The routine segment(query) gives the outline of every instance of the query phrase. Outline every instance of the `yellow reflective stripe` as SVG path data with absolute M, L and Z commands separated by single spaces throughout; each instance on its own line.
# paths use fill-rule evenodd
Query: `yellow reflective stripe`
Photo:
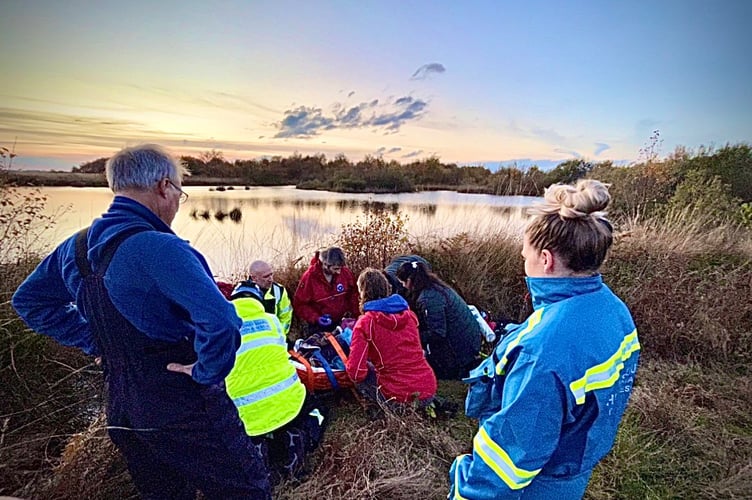
M 586 393 L 594 390 L 613 386 L 619 378 L 621 372 L 624 367 L 624 363 L 631 357 L 632 353 L 640 350 L 640 346 L 635 329 L 623 339 L 619 348 L 610 358 L 599 364 L 587 369 L 584 376 L 570 383 L 570 390 L 574 396 L 577 404 L 584 404 Z
M 544 308 L 540 308 L 533 313 L 528 320 L 528 324 L 517 336 L 513 341 L 508 344 L 503 356 L 496 366 L 495 369 L 497 375 L 503 375 L 505 366 L 508 362 L 508 358 L 511 352 L 521 341 L 523 336 L 530 332 L 541 320 Z
M 461 500 L 469 500 L 462 496 L 459 488 L 460 480 L 460 473 L 461 469 L 460 464 L 462 460 L 471 456 L 467 454 L 463 454 L 457 458 L 458 462 L 455 468 L 455 472 L 454 485 L 455 485 L 454 492 L 454 499 Z
M 478 455 L 496 474 L 510 489 L 517 490 L 526 487 L 540 471 L 541 469 L 530 471 L 517 467 L 506 452 L 495 442 L 490 437 L 482 426 L 474 438 L 474 450 Z

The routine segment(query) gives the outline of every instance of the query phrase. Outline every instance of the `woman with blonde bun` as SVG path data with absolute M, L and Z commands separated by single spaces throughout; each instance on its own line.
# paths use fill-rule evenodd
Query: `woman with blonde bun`
M 583 496 L 594 467 L 611 449 L 634 382 L 640 347 L 634 322 L 626 306 L 603 282 L 599 270 L 613 241 L 613 229 L 604 212 L 610 200 L 608 186 L 596 180 L 579 180 L 576 185 L 552 185 L 546 190 L 543 203 L 533 208 L 534 218 L 525 230 L 522 254 L 534 311 L 524 323 L 512 326 L 491 355 L 465 379 L 471 385 L 465 406 L 467 415 L 479 419 L 479 430 L 474 439 L 472 453 L 458 456 L 450 469 L 451 490 L 448 498 L 498 498 L 571 499 Z

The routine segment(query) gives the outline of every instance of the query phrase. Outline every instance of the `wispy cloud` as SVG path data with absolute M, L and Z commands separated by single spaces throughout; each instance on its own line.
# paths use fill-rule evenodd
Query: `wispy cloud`
M 333 112 L 328 115 L 319 107 L 300 106 L 296 108 L 285 111 L 285 116 L 277 125 L 279 130 L 274 138 L 308 138 L 318 135 L 324 131 L 334 129 L 372 128 L 390 133 L 397 132 L 404 123 L 422 118 L 428 105 L 426 101 L 409 96 L 404 96 L 397 98 L 390 98 L 383 102 L 378 99 L 352 106 L 346 106 L 340 103 L 336 103 L 332 106 Z
M 546 129 L 538 127 L 534 127 L 530 129 L 530 133 L 534 136 L 538 137 L 549 142 L 554 143 L 561 144 L 566 142 L 566 138 L 553 129 Z
M 124 142 L 158 140 L 163 139 L 167 134 L 159 130 L 153 129 L 138 121 L 122 120 L 62 113 L 46 112 L 9 108 L 0 108 L 0 135 L 14 134 L 26 144 L 48 146 L 54 144 L 58 146 L 98 146 L 115 147 L 122 146 Z M 170 133 L 172 138 L 189 138 L 189 135 Z
M 48 160 L 59 155 L 59 151 L 65 149 L 77 152 L 76 161 L 85 161 L 109 154 L 127 145 L 149 142 L 158 143 L 179 154 L 193 154 L 210 149 L 222 150 L 231 157 L 253 158 L 265 154 L 273 155 L 288 154 L 301 151 L 300 144 L 270 143 L 259 143 L 252 141 L 218 140 L 196 134 L 175 133 L 157 129 L 139 121 L 107 118 L 74 114 L 36 111 L 32 110 L 0 107 L 0 137 L 17 138 L 18 165 L 38 168 L 46 162 L 48 167 L 61 168 L 57 163 L 52 163 Z M 345 148 L 339 145 L 317 144 L 304 153 L 333 155 L 344 153 L 351 155 L 362 154 L 361 150 Z M 38 157 L 34 164 L 26 158 Z
M 402 155 L 401 158 L 413 158 L 418 156 L 422 154 L 423 152 L 423 150 L 418 150 Z
M 595 143 L 595 145 L 594 156 L 598 156 L 601 153 L 609 149 L 611 149 L 611 145 L 604 143 Z
M 579 153 L 577 151 L 564 149 L 562 148 L 555 148 L 554 150 L 555 152 L 563 154 L 574 157 L 574 158 L 581 159 L 583 156 Z
M 376 155 L 385 155 L 393 154 L 399 152 L 403 148 L 397 147 L 393 147 L 388 149 L 385 147 L 379 147 L 375 152 Z
M 411 80 L 423 80 L 427 78 L 433 74 L 440 74 L 446 71 L 445 67 L 439 63 L 429 63 L 421 66 L 414 72 L 410 79 Z

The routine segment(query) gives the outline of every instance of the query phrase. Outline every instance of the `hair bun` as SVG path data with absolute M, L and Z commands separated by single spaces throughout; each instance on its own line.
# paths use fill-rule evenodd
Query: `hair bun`
M 556 213 L 563 219 L 576 219 L 591 216 L 601 218 L 605 216 L 604 211 L 607 207 L 611 199 L 608 189 L 608 185 L 594 179 L 580 179 L 575 185 L 555 184 L 545 189 L 543 203 L 533 207 L 531 211 L 534 215 L 543 214 L 547 215 Z

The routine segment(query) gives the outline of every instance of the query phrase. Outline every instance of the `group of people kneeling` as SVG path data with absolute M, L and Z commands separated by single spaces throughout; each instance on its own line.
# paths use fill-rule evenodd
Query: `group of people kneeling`
M 428 263 L 416 256 L 402 256 L 382 271 L 366 268 L 355 281 L 340 249 L 331 248 L 315 255 L 290 302 L 284 288 L 274 283 L 270 265 L 258 262 L 250 267 L 251 280 L 228 287 L 229 301 L 219 292 L 206 259 L 170 228 L 181 203 L 189 197 L 181 187 L 185 169 L 174 157 L 155 144 L 123 148 L 106 162 L 106 176 L 115 198 L 105 214 L 79 233 L 70 236 L 45 258 L 13 294 L 12 305 L 31 329 L 101 360 L 107 386 L 107 431 L 125 458 L 134 483 L 144 498 L 193 499 L 198 489 L 209 499 L 271 498 L 267 460 L 283 474 L 295 474 L 305 453 L 317 446 L 327 420 L 326 410 L 302 385 L 288 357 L 287 335 L 293 311 L 307 324 L 308 332 L 329 331 L 348 316 L 353 329 L 346 371 L 374 401 L 427 403 L 436 393 L 436 379 L 464 379 L 469 385 L 464 412 L 479 421 L 471 452 L 457 457 L 449 470 L 450 498 L 582 498 L 594 467 L 611 449 L 634 382 L 640 348 L 635 325 L 625 304 L 604 284 L 599 270 L 613 242 L 613 228 L 603 212 L 611 199 L 606 185 L 594 180 L 579 180 L 575 186 L 555 185 L 548 188 L 524 234 L 522 253 L 533 312 L 523 323 L 506 325 L 505 334 L 480 361 L 481 327 L 459 295 L 432 273 Z
M 269 466 L 280 475 L 295 475 L 304 463 L 304 456 L 320 442 L 328 411 L 316 395 L 308 393 L 298 377 L 287 351 L 291 343 L 287 340 L 293 312 L 301 318 L 306 334 L 315 336 L 324 331 L 333 332 L 338 325 L 345 325 L 346 334 L 338 335 L 337 340 L 349 355 L 344 369 L 365 398 L 378 406 L 396 407 L 406 404 L 432 408 L 437 388 L 437 378 L 456 379 L 466 376 L 479 361 L 481 330 L 464 301 L 431 271 L 429 263 L 418 255 L 399 256 L 383 271 L 372 268 L 364 269 L 356 280 L 346 265 L 344 252 L 337 246 L 316 253 L 302 277 L 291 302 L 284 287 L 273 280 L 273 269 L 267 262 L 256 261 L 251 264 L 248 279 L 234 286 L 219 282 L 220 288 L 233 305 L 241 321 L 241 342 L 234 366 L 226 379 L 227 392 L 237 407 L 246 431 L 269 459 Z

